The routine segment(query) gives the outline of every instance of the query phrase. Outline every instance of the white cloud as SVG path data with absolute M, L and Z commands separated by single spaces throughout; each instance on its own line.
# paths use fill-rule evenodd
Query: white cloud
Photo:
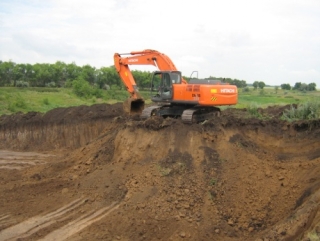
M 316 0 L 247 0 L 243 1 L 229 0 L 216 0 L 209 2 L 205 0 L 190 1 L 178 0 L 106 0 L 52 0 L 48 1 L 32 0 L 1 0 L 0 5 L 0 59 L 4 61 L 11 60 L 18 63 L 55 62 L 60 60 L 68 63 L 74 61 L 79 65 L 89 64 L 98 67 L 113 65 L 113 53 L 118 52 L 128 52 L 146 49 L 155 49 L 168 55 L 185 76 L 189 76 L 193 70 L 199 71 L 199 77 L 217 76 L 244 79 L 249 83 L 258 80 L 264 81 L 268 84 L 294 83 L 302 80 L 307 83 L 314 82 L 320 87 L 320 2 Z M 132 67 L 132 68 L 154 70 L 151 66 Z

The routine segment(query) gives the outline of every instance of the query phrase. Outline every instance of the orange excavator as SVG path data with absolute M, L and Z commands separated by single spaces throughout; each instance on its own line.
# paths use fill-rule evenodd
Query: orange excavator
M 193 79 L 188 82 L 183 78 L 181 73 L 168 56 L 155 50 L 148 49 L 141 51 L 136 51 L 122 54 L 114 53 L 114 61 L 115 67 L 121 79 L 129 92 L 130 96 L 124 103 L 124 110 L 132 114 L 136 113 L 140 114 L 141 118 L 146 119 L 153 115 L 165 117 L 181 118 L 184 123 L 194 123 L 203 121 L 213 116 L 220 115 L 220 110 L 217 106 L 233 105 L 237 104 L 238 96 L 237 86 L 226 83 L 222 83 L 218 81 Z M 139 91 L 133 76 L 128 65 L 151 65 L 155 66 L 160 70 L 153 72 L 150 84 L 151 100 L 156 104 L 152 106 L 145 108 L 145 102 Z M 130 55 L 124 57 L 122 55 Z

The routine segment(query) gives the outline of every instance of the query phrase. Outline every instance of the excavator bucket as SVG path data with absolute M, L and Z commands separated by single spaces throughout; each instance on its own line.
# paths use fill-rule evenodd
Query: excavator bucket
M 124 111 L 130 114 L 141 114 L 144 108 L 145 102 L 143 99 L 136 99 L 128 98 L 127 100 L 123 102 L 123 105 Z

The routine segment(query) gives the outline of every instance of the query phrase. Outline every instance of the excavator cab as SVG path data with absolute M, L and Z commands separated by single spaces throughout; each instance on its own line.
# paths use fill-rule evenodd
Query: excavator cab
M 151 84 L 151 97 L 152 101 L 157 102 L 162 102 L 172 100 L 173 96 L 173 92 L 174 86 L 173 84 L 181 84 L 181 72 L 177 71 L 155 71 L 153 74 Z

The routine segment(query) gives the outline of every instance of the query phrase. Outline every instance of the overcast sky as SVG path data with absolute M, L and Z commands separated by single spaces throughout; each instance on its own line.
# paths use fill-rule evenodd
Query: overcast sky
M 59 60 L 68 63 L 74 62 L 80 66 L 88 64 L 97 68 L 113 66 L 113 54 L 148 49 L 155 49 L 169 56 L 184 76 L 190 76 L 192 71 L 198 71 L 200 79 L 211 76 L 241 79 L 251 83 L 257 80 L 272 85 L 287 83 L 293 85 L 297 82 L 309 83 L 314 82 L 320 87 L 320 0 L 160 0 L 10 0 L 0 0 L 0 60 L 21 63 L 54 63 Z M 151 71 L 156 70 L 154 66 L 130 68 Z

